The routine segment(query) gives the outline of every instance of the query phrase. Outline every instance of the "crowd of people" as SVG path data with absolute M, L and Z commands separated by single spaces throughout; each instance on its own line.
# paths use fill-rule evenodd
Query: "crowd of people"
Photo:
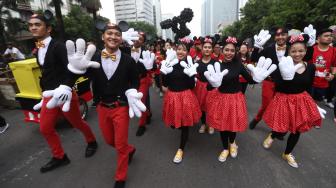
M 291 167 L 298 168 L 293 152 L 301 134 L 314 128 L 320 128 L 326 112 L 317 105 L 317 101 L 324 101 L 327 106 L 334 108 L 333 100 L 335 89 L 334 76 L 336 72 L 336 55 L 332 42 L 333 29 L 325 28 L 316 29 L 311 25 L 305 27 L 302 33 L 290 35 L 286 27 L 278 27 L 271 31 L 262 30 L 251 40 L 240 40 L 232 36 L 222 37 L 218 35 L 191 38 L 186 37 L 174 42 L 160 38 L 151 44 L 146 44 L 146 33 L 129 29 L 125 31 L 116 24 L 106 23 L 102 31 L 103 49 L 98 49 L 92 44 L 87 44 L 82 38 L 75 41 L 59 42 L 51 37 L 52 28 L 47 17 L 35 13 L 29 20 L 29 30 L 37 41 L 36 59 L 42 71 L 41 84 L 43 99 L 34 106 L 34 110 L 40 111 L 40 131 L 49 145 L 52 155 L 52 159 L 40 168 L 41 174 L 71 163 L 62 147 L 60 139 L 55 129 L 55 123 L 59 114 L 63 114 L 70 123 L 82 133 L 86 141 L 85 157 L 92 157 L 98 148 L 95 136 L 87 122 L 80 118 L 78 97 L 72 88 L 77 78 L 83 75 L 90 78 L 98 115 L 98 124 L 106 143 L 117 150 L 117 168 L 115 178 L 115 188 L 125 187 L 128 168 L 136 151 L 135 147 L 128 143 L 128 129 L 130 118 L 139 117 L 136 136 L 143 136 L 147 129 L 146 125 L 151 123 L 150 88 L 154 84 L 163 100 L 162 118 L 165 126 L 181 132 L 180 142 L 172 162 L 177 164 L 182 163 L 190 128 L 200 123 L 199 132 L 213 134 L 218 130 L 223 147 L 218 156 L 219 162 L 225 162 L 228 157 L 236 158 L 238 154 L 237 134 L 244 132 L 247 128 L 254 129 L 262 119 L 271 130 L 263 142 L 263 147 L 268 150 L 276 139 L 283 140 L 285 135 L 289 134 L 286 147 L 281 156 Z M 262 101 L 258 114 L 249 122 L 245 95 L 249 84 L 262 84 Z M 5 121 L 2 125 L 9 126 Z

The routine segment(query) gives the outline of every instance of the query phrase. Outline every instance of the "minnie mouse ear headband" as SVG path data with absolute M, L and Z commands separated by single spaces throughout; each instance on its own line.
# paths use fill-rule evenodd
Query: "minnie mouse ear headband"
M 232 44 L 236 46 L 238 43 L 238 41 L 236 37 L 229 36 L 223 39 L 224 45 L 228 44 Z
M 201 40 L 202 44 L 209 43 L 212 45 L 214 40 L 209 36 L 207 36 Z
M 119 31 L 120 32 L 124 32 L 128 30 L 129 28 L 129 26 L 127 22 L 125 21 L 121 21 L 117 24 L 109 22 L 106 22 L 102 20 L 98 20 L 97 22 L 96 20 L 95 26 L 97 30 L 104 32 L 109 29 L 115 29 Z
M 198 45 L 202 44 L 202 40 L 201 42 L 202 37 L 197 38 L 196 36 L 193 37 L 194 43 L 193 41 L 194 45 Z
M 46 25 L 48 25 L 49 26 L 51 21 L 53 18 L 53 13 L 49 10 L 47 10 L 42 13 L 44 14 L 40 14 L 36 13 L 30 16 L 30 19 L 38 19 L 46 23 Z
M 298 35 L 292 35 L 289 39 L 288 43 L 290 44 L 288 45 L 292 45 L 296 43 L 302 43 L 306 44 L 309 40 L 309 36 L 306 34 L 300 34 Z

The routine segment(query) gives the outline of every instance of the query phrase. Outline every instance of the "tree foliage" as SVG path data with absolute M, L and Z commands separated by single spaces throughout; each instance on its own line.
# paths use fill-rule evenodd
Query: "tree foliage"
M 155 26 L 152 25 L 146 22 L 142 21 L 139 21 L 135 22 L 128 22 L 131 29 L 132 28 L 133 28 L 138 31 L 142 31 L 146 33 L 148 37 L 149 35 L 150 37 L 148 38 L 152 38 L 156 37 L 156 33 L 157 33 Z

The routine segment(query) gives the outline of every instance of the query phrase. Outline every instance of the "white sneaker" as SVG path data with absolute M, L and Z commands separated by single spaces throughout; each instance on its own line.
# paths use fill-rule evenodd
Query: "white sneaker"
M 299 167 L 296 161 L 295 162 L 295 157 L 290 153 L 286 155 L 286 154 L 283 153 L 282 156 L 283 159 L 286 160 L 289 165 L 294 168 L 298 168 Z
M 210 135 L 214 134 L 215 130 L 213 129 L 215 128 L 209 127 L 208 132 Z
M 174 163 L 178 164 L 182 162 L 183 157 L 183 153 L 182 149 L 178 149 L 178 150 L 173 160 Z
M 271 132 L 264 141 L 263 143 L 263 147 L 266 149 L 269 149 L 271 146 L 274 140 L 273 140 L 271 136 L 272 134 Z
M 230 155 L 232 158 L 236 158 L 238 153 L 238 147 L 235 142 L 232 144 L 230 144 Z
M 322 126 L 317 126 L 317 125 L 313 127 L 316 129 L 320 129 L 321 127 Z
M 3 133 L 8 129 L 9 125 L 8 123 L 4 126 L 0 127 L 0 134 Z
M 202 124 L 199 130 L 199 133 L 203 134 L 204 132 L 205 134 L 206 126 L 207 125 Z
M 219 161 L 221 162 L 225 162 L 229 154 L 229 150 L 223 150 L 220 154 L 218 158 Z
M 332 109 L 334 109 L 334 106 L 332 102 L 328 102 L 324 104 L 326 105 L 326 106 Z

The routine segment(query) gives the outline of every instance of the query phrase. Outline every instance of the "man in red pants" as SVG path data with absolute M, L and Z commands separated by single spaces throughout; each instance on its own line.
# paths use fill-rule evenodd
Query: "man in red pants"
M 68 51 L 70 66 L 67 67 L 73 72 L 82 73 L 86 72 L 86 74 L 91 80 L 95 86 L 96 91 L 99 95 L 99 103 L 97 107 L 99 126 L 106 143 L 117 149 L 117 168 L 115 176 L 115 188 L 123 188 L 126 182 L 128 167 L 136 150 L 133 146 L 128 143 L 128 135 L 129 119 L 135 115 L 140 118 L 141 112 L 146 111 L 145 105 L 141 102 L 142 94 L 137 91 L 139 84 L 139 80 L 136 63 L 130 56 L 119 49 L 123 39 L 121 30 L 119 26 L 114 24 L 106 24 L 103 30 L 102 38 L 105 48 L 100 52 L 95 54 L 90 62 L 91 58 L 95 51 L 95 47 L 92 45 L 87 46 L 86 54 L 74 50 L 76 45 L 71 41 L 67 41 L 66 45 Z M 77 50 L 85 48 L 85 41 L 82 39 L 77 39 L 76 44 Z M 86 69 L 91 64 L 100 63 L 100 68 L 92 68 Z M 70 61 L 70 59 L 77 59 L 77 61 Z
M 278 65 L 279 61 L 283 56 L 287 56 L 288 52 L 288 48 L 286 44 L 288 36 L 288 29 L 281 27 L 276 28 L 274 37 L 275 43 L 272 44 L 265 48 L 262 48 L 265 44 L 270 38 L 271 36 L 267 30 L 261 30 L 259 34 L 254 36 L 254 49 L 252 53 L 251 58 L 252 62 L 257 62 L 260 57 L 263 56 L 272 60 L 272 63 Z M 275 93 L 275 86 L 272 80 L 271 76 L 265 79 L 262 84 L 262 104 L 255 118 L 251 121 L 249 125 L 250 129 L 254 129 L 260 120 L 261 120 L 262 116 L 271 100 L 272 100 Z
M 149 90 L 150 86 L 152 85 L 152 81 L 153 67 L 155 59 L 155 55 L 144 49 L 144 44 L 146 40 L 146 34 L 143 32 L 139 32 L 139 40 L 135 41 L 131 51 L 131 55 L 136 62 L 137 63 L 137 67 L 140 79 L 140 83 L 139 90 L 142 94 L 143 92 L 142 102 L 146 104 L 147 110 L 147 111 L 143 113 L 139 121 L 139 125 L 138 129 L 136 133 L 136 136 L 141 136 L 145 133 L 146 129 L 146 124 L 149 124 L 150 122 L 151 115 L 150 111 Z
M 49 162 L 41 167 L 40 171 L 43 173 L 54 169 L 61 166 L 69 164 L 70 162 L 62 147 L 59 136 L 56 131 L 55 128 L 56 121 L 61 114 L 70 122 L 72 126 L 78 129 L 85 137 L 87 144 L 85 155 L 85 157 L 89 157 L 93 156 L 97 148 L 97 143 L 94 135 L 87 123 L 81 119 L 78 97 L 72 88 L 76 80 L 77 76 L 67 70 L 68 61 L 66 48 L 64 44 L 51 38 L 50 35 L 52 29 L 49 23 L 48 17 L 43 15 L 35 14 L 31 16 L 29 23 L 29 30 L 37 41 L 36 45 L 38 49 L 37 54 L 37 62 L 41 69 L 42 75 L 40 83 L 43 93 L 43 98 L 41 102 L 34 106 L 34 110 L 40 110 L 40 131 L 46 140 L 52 152 L 53 156 Z

